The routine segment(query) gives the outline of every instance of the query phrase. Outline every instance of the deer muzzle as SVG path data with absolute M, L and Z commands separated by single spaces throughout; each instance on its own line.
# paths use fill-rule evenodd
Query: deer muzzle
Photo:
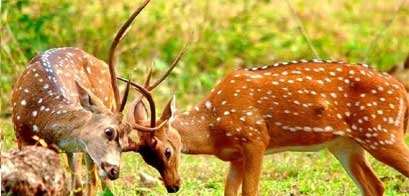
M 119 166 L 113 165 L 109 163 L 105 162 L 102 162 L 101 165 L 101 167 L 107 175 L 110 180 L 114 180 L 118 178 L 119 176 L 120 169 Z
M 167 192 L 170 193 L 174 193 L 178 192 L 179 188 L 180 188 L 179 185 L 175 185 L 177 186 L 166 186 Z
M 165 182 L 165 186 L 166 188 L 168 193 L 175 193 L 179 191 L 181 182 L 180 178 L 179 177 L 173 182 L 175 183 L 170 184 Z

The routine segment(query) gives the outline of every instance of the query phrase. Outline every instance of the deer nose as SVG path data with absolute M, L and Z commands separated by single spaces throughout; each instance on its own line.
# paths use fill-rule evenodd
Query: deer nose
M 109 163 L 105 162 L 102 162 L 101 165 L 101 167 L 105 172 L 110 180 L 114 180 L 118 178 L 119 177 L 119 173 L 120 169 L 119 166 L 113 165 Z
M 179 186 L 166 186 L 166 188 L 169 194 L 170 193 L 174 193 L 178 192 L 179 188 Z

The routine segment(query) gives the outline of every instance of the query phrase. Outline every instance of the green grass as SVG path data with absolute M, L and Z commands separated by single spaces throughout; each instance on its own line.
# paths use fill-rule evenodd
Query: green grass
M 327 150 L 314 153 L 287 152 L 265 156 L 264 165 L 260 186 L 260 195 L 266 196 L 299 195 L 331 195 L 354 196 L 360 193 L 340 164 Z M 193 155 L 183 155 L 179 171 L 183 180 L 182 189 L 176 195 L 186 196 L 191 195 L 223 195 L 224 183 L 228 168 L 228 164 L 212 156 Z M 114 182 L 114 189 L 112 190 L 115 195 L 147 195 L 151 196 L 162 195 L 167 195 L 165 188 L 160 184 L 155 187 L 147 188 L 140 184 L 138 172 L 143 171 L 151 175 L 160 177 L 156 170 L 146 165 L 138 154 L 128 153 L 122 156 L 122 161 L 120 178 Z M 385 195 L 402 195 L 409 194 L 409 180 L 394 170 L 369 157 L 370 163 L 373 167 L 375 171 L 385 184 L 386 189 Z M 0 121 L 2 133 L 3 151 L 15 147 L 12 126 L 9 121 Z M 102 195 L 102 190 L 100 190 L 98 195 Z M 406 141 L 409 143 L 409 136 Z
M 160 108 L 172 94 L 176 94 L 178 107 L 183 110 L 195 104 L 212 88 L 216 81 L 229 71 L 237 68 L 268 64 L 295 59 L 311 59 L 313 55 L 297 28 L 296 23 L 284 1 L 227 0 L 219 1 L 166 1 L 154 0 L 140 15 L 119 48 L 121 54 L 118 69 L 120 75 L 127 76 L 132 72 L 135 79 L 140 82 L 148 64 L 154 62 L 155 76 L 159 76 L 192 33 L 191 42 L 181 63 L 170 76 L 153 94 Z M 68 46 L 77 46 L 106 61 L 110 43 L 120 25 L 137 5 L 136 1 L 126 0 L 122 1 L 102 0 L 91 3 L 78 0 L 44 1 L 12 0 L 2 2 L 1 12 L 0 91 L 0 123 L 3 152 L 15 146 L 11 122 L 10 93 L 15 81 L 29 60 L 37 54 L 49 48 Z M 305 28 L 321 58 L 355 62 L 362 61 L 364 53 L 375 36 L 395 12 L 396 7 L 400 1 L 385 1 L 381 0 L 367 1 L 344 0 L 332 1 L 311 1 L 293 0 L 292 5 L 300 16 Z M 265 157 L 260 195 L 357 195 L 358 191 L 341 166 L 328 152 L 323 151 L 318 153 L 281 153 Z M 215 158 L 207 156 L 186 156 L 182 157 L 180 172 L 184 180 L 182 189 L 177 195 L 223 195 L 224 179 L 227 172 L 227 164 Z M 394 65 L 402 63 L 409 50 L 409 4 L 407 0 L 393 22 L 376 43 L 366 62 L 381 70 L 385 70 Z M 125 154 L 122 163 L 121 178 L 115 182 L 114 195 L 165 195 L 166 191 L 162 185 L 152 188 L 143 187 L 139 182 L 137 172 L 141 170 L 157 176 L 157 172 L 144 164 L 139 155 L 133 154 Z M 371 164 L 386 184 L 386 195 L 400 195 L 409 194 L 409 181 L 390 168 L 370 159 Z

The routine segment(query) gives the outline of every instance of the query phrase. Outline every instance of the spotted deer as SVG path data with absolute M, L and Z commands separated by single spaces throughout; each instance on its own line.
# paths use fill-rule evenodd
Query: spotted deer
M 13 120 L 18 146 L 35 145 L 40 140 L 51 148 L 66 152 L 72 174 L 72 183 L 75 188 L 80 188 L 79 175 L 75 171 L 77 170 L 75 153 L 81 152 L 85 154 L 85 160 L 88 170 L 88 195 L 94 195 L 96 182 L 95 169 L 99 169 L 101 178 L 108 177 L 111 181 L 119 178 L 121 152 L 130 145 L 135 145 L 127 135 L 133 129 L 141 131 L 153 131 L 160 127 L 146 127 L 123 120 L 123 110 L 125 106 L 129 89 L 128 84 L 121 101 L 120 93 L 117 85 L 114 61 L 116 56 L 115 49 L 125 34 L 131 23 L 147 4 L 150 0 L 146 0 L 142 5 L 135 10 L 118 32 L 111 46 L 108 65 L 90 54 L 78 48 L 71 47 L 50 49 L 32 59 L 27 67 L 19 78 L 13 90 L 12 96 L 13 110 Z M 82 194 L 81 190 L 78 194 Z
M 159 122 L 169 119 L 163 127 L 149 135 L 141 134 L 141 138 L 151 139 L 150 145 L 134 149 L 140 152 L 147 163 L 158 169 L 166 185 L 180 182 L 177 170 L 180 153 L 214 155 L 222 160 L 231 162 L 225 186 L 225 195 L 237 195 L 240 187 L 242 187 L 242 196 L 257 195 L 264 154 L 286 151 L 316 151 L 327 148 L 339 161 L 360 190 L 363 195 L 383 195 L 384 186 L 368 163 L 364 155 L 366 151 L 382 162 L 394 168 L 409 178 L 409 150 L 404 141 L 404 134 L 408 127 L 409 105 L 409 97 L 402 84 L 388 74 L 378 72 L 364 64 L 355 64 L 318 60 L 300 60 L 296 61 L 277 63 L 273 65 L 233 71 L 222 79 L 211 92 L 197 105 L 185 113 L 175 113 L 175 99 L 171 98 L 165 109 Z M 146 113 L 142 103 L 134 100 L 134 110 L 129 113 L 129 121 L 147 124 Z
M 121 111 L 109 109 L 116 107 L 112 104 L 113 98 L 113 88 L 109 85 L 110 77 L 108 67 L 105 63 L 78 48 L 57 48 L 46 51 L 32 60 L 17 82 L 12 96 L 13 108 L 13 118 L 18 146 L 35 145 L 39 137 L 52 147 L 56 146 L 61 150 L 67 153 L 70 169 L 76 171 L 76 152 L 82 152 L 86 154 L 85 158 L 92 183 L 88 186 L 91 194 L 93 191 L 92 185 L 95 181 L 95 165 L 102 171 L 101 175 L 106 176 L 113 181 L 119 177 L 121 145 L 129 129 L 122 121 Z M 72 173 L 73 183 L 79 188 L 80 184 L 78 175 L 74 172 Z

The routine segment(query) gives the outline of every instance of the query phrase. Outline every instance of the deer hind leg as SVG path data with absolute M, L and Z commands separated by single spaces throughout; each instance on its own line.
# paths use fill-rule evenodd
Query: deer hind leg
M 87 170 L 87 195 L 89 196 L 93 196 L 95 195 L 96 177 L 96 166 L 95 164 L 89 155 L 85 154 L 85 162 Z
M 403 136 L 401 137 L 396 137 L 402 139 L 396 139 L 399 140 L 395 143 L 391 145 L 387 144 L 383 146 L 379 146 L 379 148 L 373 149 L 367 149 L 369 153 L 375 157 L 378 160 L 390 166 L 398 171 L 405 176 L 409 178 L 409 150 L 405 143 L 404 144 Z
M 342 143 L 329 147 L 330 152 L 337 158 L 358 187 L 359 187 L 362 195 L 369 196 L 374 196 L 383 195 L 384 191 L 384 186 L 382 182 L 375 174 L 373 170 L 369 165 L 365 157 L 365 152 L 363 148 L 353 141 L 349 139 L 345 139 Z
M 243 172 L 242 195 L 245 196 L 253 196 L 257 195 L 259 182 L 262 169 L 263 158 L 264 156 L 265 147 L 264 143 L 260 142 L 250 142 L 246 144 L 245 143 L 243 150 L 243 168 L 244 172 Z
M 75 196 L 79 196 L 83 195 L 83 191 L 81 183 L 81 176 L 79 172 L 79 165 L 77 164 L 81 164 L 80 157 L 81 156 L 77 153 L 66 153 L 69 167 L 71 171 L 71 187 L 72 191 Z
M 224 195 L 227 196 L 234 196 L 238 195 L 238 191 L 243 180 L 243 162 L 241 161 L 232 161 L 230 164 L 229 172 L 227 177 L 225 186 Z

